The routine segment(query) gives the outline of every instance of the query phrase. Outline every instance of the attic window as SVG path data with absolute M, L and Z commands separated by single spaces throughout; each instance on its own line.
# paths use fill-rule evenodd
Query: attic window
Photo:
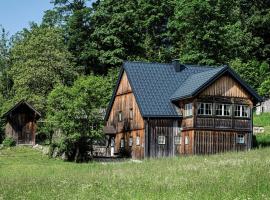
M 122 122 L 122 111 L 119 111 L 118 114 L 118 121 L 121 122 Z
M 133 117 L 133 108 L 130 108 L 129 113 L 129 119 L 131 119 L 132 121 Z

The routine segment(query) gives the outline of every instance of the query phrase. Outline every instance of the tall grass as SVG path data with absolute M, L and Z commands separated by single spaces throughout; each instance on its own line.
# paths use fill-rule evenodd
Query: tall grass
M 253 117 L 253 122 L 254 126 L 270 126 L 270 113 L 263 113 L 259 115 L 256 115 L 254 112 Z
M 172 158 L 143 160 L 142 163 L 135 162 L 109 163 L 105 164 L 99 163 L 78 164 L 63 162 L 59 160 L 52 160 L 31 149 L 25 148 L 13 148 L 9 150 L 0 150 L 0 199 L 105 199 L 205 199 L 270 199 L 270 148 L 255 150 L 249 152 L 233 153 L 229 153 L 221 155 L 207 156 L 178 157 Z

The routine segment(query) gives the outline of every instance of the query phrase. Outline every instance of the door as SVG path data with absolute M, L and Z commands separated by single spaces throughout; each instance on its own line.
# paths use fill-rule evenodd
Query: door
M 111 156 L 113 157 L 114 156 L 115 142 L 115 137 L 111 137 L 111 144 L 110 145 L 111 149 L 110 153 L 111 151 Z

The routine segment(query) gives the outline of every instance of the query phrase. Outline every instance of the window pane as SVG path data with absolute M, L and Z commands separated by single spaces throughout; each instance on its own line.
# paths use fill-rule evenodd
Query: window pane
M 237 117 L 241 117 L 241 106 L 240 105 L 236 105 L 235 108 L 235 116 Z
M 198 115 L 203 115 L 204 113 L 204 104 L 203 103 L 199 103 L 198 106 Z
M 136 138 L 136 145 L 139 146 L 140 144 L 140 137 L 138 135 Z
M 222 104 L 216 104 L 216 115 L 221 116 L 222 116 Z
M 175 136 L 175 143 L 176 145 L 181 144 L 181 136 Z
M 121 139 L 120 146 L 122 148 L 124 148 L 124 139 Z
M 132 147 L 133 143 L 133 138 L 131 136 L 129 139 L 129 146 Z
M 224 116 L 230 116 L 231 114 L 231 106 L 229 105 L 224 104 Z
M 185 145 L 188 145 L 189 143 L 189 136 L 185 136 Z
M 166 136 L 158 136 L 158 144 L 162 145 L 166 143 L 166 141 L 164 140 L 166 140 L 165 137 Z
M 245 144 L 245 138 L 243 134 L 238 134 L 237 137 L 237 143 L 240 144 Z
M 185 116 L 191 116 L 192 114 L 192 103 L 188 103 L 190 104 L 185 104 L 185 108 L 184 112 Z
M 250 110 L 248 106 L 243 106 L 242 113 L 242 117 L 249 117 L 250 113 L 249 115 L 250 111 Z
M 121 122 L 122 120 L 122 111 L 119 111 L 118 116 L 118 121 Z
M 205 115 L 212 115 L 212 104 L 210 103 L 206 103 L 205 106 Z

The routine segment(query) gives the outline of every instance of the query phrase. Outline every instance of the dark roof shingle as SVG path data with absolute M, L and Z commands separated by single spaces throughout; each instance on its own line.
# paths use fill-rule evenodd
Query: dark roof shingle
M 123 66 L 126 72 L 138 104 L 140 108 L 141 114 L 145 117 L 177 117 L 181 116 L 176 107 L 170 100 L 173 93 L 185 82 L 187 78 L 194 74 L 207 71 L 213 68 L 208 67 L 203 67 L 191 65 L 185 65 L 185 69 L 180 72 L 176 72 L 172 64 L 151 63 L 133 62 L 125 62 Z

